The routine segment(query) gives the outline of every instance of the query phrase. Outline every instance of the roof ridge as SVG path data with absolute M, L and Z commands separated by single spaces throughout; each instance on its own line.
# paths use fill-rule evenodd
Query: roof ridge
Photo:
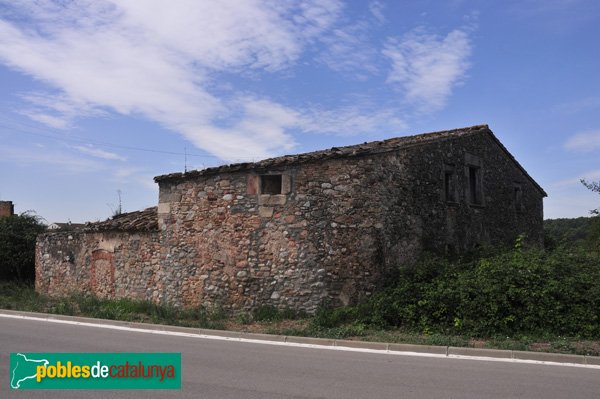
M 261 169 L 274 166 L 279 166 L 342 157 L 355 156 L 365 154 L 372 154 L 391 151 L 401 147 L 453 137 L 466 135 L 482 131 L 490 131 L 488 124 L 481 124 L 466 127 L 418 134 L 414 135 L 393 137 L 383 140 L 367 142 L 315 151 L 269 158 L 254 162 L 227 164 L 199 170 L 161 175 L 154 178 L 155 183 L 166 180 L 189 178 L 199 176 L 211 175 L 226 172 L 231 172 L 252 169 Z

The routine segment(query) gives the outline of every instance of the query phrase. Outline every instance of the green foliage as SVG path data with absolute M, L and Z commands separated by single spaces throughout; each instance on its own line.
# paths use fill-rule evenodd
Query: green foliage
M 270 305 L 264 305 L 255 309 L 253 313 L 253 321 L 279 321 L 289 319 L 295 319 L 300 316 L 297 312 L 290 308 L 280 309 Z
M 224 329 L 227 315 L 223 309 L 217 306 L 209 308 L 202 306 L 189 309 L 185 309 L 164 305 L 160 305 L 147 301 L 140 301 L 128 299 L 103 299 L 89 295 L 74 295 L 63 297 L 49 297 L 39 294 L 29 285 L 10 282 L 0 282 L 0 308 L 8 309 L 92 317 L 105 319 L 175 325 L 214 329 Z
M 568 219 L 552 219 L 544 220 L 544 231 L 546 247 L 550 250 L 560 246 L 570 247 L 583 245 L 589 247 L 600 241 L 600 216 L 594 217 L 583 217 Z
M 31 213 L 25 213 L 0 219 L 0 280 L 8 281 L 29 282 L 33 282 L 35 277 L 35 244 L 37 235 L 45 231 L 46 228 L 39 217 Z
M 519 334 L 550 334 L 600 338 L 600 258 L 580 249 L 569 250 L 562 248 L 546 252 L 536 249 L 523 249 L 518 240 L 512 251 L 475 260 L 460 260 L 452 261 L 436 258 L 428 258 L 419 263 L 400 272 L 394 285 L 359 306 L 334 309 L 320 308 L 313 320 L 315 328 L 335 328 L 346 325 L 360 324 L 374 328 L 399 328 L 428 335 L 437 333 L 470 335 L 479 337 L 512 336 Z

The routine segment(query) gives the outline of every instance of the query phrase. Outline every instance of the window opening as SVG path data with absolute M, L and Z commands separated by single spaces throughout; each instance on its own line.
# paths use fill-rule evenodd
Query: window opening
M 282 175 L 261 175 L 261 194 L 269 194 L 274 195 L 282 193 Z
M 523 194 L 521 185 L 517 184 L 515 184 L 513 188 L 513 199 L 515 206 L 516 211 L 521 211 L 523 207 Z
M 455 169 L 453 165 L 445 165 L 444 176 L 444 197 L 447 202 L 457 202 L 456 183 L 456 176 Z
M 469 180 L 470 204 L 482 205 L 481 174 L 481 168 L 474 166 L 468 166 L 469 174 Z

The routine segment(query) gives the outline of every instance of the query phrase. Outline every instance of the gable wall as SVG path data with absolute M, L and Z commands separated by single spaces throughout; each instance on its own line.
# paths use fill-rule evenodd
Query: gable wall
M 388 208 L 384 236 L 385 266 L 389 267 L 408 262 L 420 249 L 441 253 L 464 253 L 477 247 L 488 245 L 512 245 L 519 234 L 525 234 L 529 243 L 536 245 L 543 245 L 543 196 L 530 180 L 488 135 L 478 134 L 454 140 L 439 141 L 421 146 L 405 149 L 405 169 L 385 168 L 387 174 L 386 179 L 394 182 L 382 196 L 386 199 Z M 478 162 L 482 172 L 482 205 L 470 204 L 468 164 Z M 456 177 L 456 201 L 450 203 L 445 199 L 444 171 L 448 164 L 454 166 Z M 520 186 L 522 206 L 517 208 L 514 198 L 514 186 Z

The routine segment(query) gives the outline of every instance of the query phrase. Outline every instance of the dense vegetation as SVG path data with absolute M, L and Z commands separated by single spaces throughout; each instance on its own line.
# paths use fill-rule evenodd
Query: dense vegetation
M 282 323 L 288 326 L 271 332 L 290 335 L 307 335 L 336 338 L 355 337 L 393 341 L 449 345 L 469 345 L 473 338 L 486 340 L 491 347 L 505 347 L 507 339 L 516 341 L 512 348 L 531 349 L 539 340 L 556 342 L 547 350 L 568 351 L 575 353 L 600 353 L 600 247 L 600 216 L 588 218 L 545 220 L 546 248 L 526 248 L 524 237 L 518 237 L 513 248 L 452 259 L 428 256 L 414 265 L 401 267 L 387 279 L 387 287 L 363 304 L 334 309 L 324 304 L 313 317 L 265 306 L 249 314 L 238 314 L 234 322 L 220 309 L 180 309 L 124 299 L 116 300 L 102 300 L 89 296 L 50 298 L 37 294 L 28 284 L 0 283 L 0 308 L 36 311 L 212 328 L 237 328 L 254 323 Z M 34 277 L 34 259 L 35 237 L 46 228 L 35 215 L 25 214 L 0 220 L 0 279 L 31 283 Z M 591 340 L 593 348 L 582 348 L 582 340 Z
M 388 279 L 389 287 L 366 302 L 356 306 L 333 309 L 323 306 L 313 319 L 313 328 L 328 330 L 337 328 L 347 334 L 358 333 L 367 329 L 394 329 L 427 334 L 436 333 L 477 337 L 522 336 L 554 337 L 568 335 L 574 337 L 600 339 L 600 208 L 589 211 L 596 217 L 548 220 L 544 222 L 545 236 L 545 248 L 523 248 L 524 237 L 519 237 L 512 250 L 452 260 L 436 257 L 425 258 L 413 266 L 400 267 L 395 276 Z M 600 194 L 600 182 L 581 181 L 592 192 Z
M 524 249 L 519 239 L 513 251 L 482 257 L 478 259 L 461 259 L 452 261 L 438 258 L 428 258 L 411 267 L 401 269 L 390 287 L 363 304 L 357 306 L 334 309 L 321 308 L 314 320 L 316 326 L 326 328 L 353 325 L 363 328 L 400 328 L 414 332 L 468 335 L 482 337 L 524 335 L 564 335 L 592 338 L 600 338 L 600 259 L 597 255 L 576 247 L 558 247 L 552 250 Z
M 35 276 L 35 248 L 36 236 L 44 231 L 46 227 L 41 221 L 39 217 L 31 213 L 25 213 L 0 219 L 0 280 L 24 282 L 33 283 Z
M 578 246 L 593 250 L 599 250 L 598 245 L 600 242 L 600 217 L 583 217 L 568 219 L 549 219 L 544 221 L 545 244 L 548 249 L 553 249 L 559 246 Z

